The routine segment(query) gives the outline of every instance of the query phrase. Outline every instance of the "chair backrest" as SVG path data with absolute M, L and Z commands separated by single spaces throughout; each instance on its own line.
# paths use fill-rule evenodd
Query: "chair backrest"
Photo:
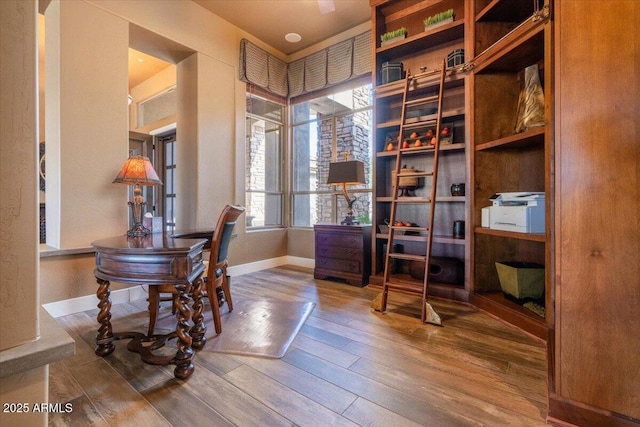
M 245 208 L 241 206 L 227 205 L 221 213 L 213 233 L 211 248 L 211 253 L 208 274 L 215 278 L 215 269 L 222 263 L 226 262 L 229 244 L 231 240 L 233 231 L 238 217 L 245 212 Z

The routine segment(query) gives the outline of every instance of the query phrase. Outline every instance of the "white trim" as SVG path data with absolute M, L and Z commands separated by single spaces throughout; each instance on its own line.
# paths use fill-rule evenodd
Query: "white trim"
M 155 136 L 169 131 L 176 130 L 177 126 L 177 122 L 174 122 L 156 129 L 150 131 L 149 134 Z
M 313 259 L 290 256 L 284 256 L 275 258 L 229 267 L 228 272 L 230 276 L 238 276 L 284 265 L 290 265 L 310 268 L 314 268 L 315 260 Z M 84 296 L 45 304 L 41 305 L 54 318 L 85 311 L 97 308 L 98 300 L 96 294 Z M 148 292 L 146 286 L 133 286 L 129 288 L 111 291 L 110 297 L 112 304 L 129 302 L 148 297 Z
M 315 264 L 315 260 L 313 259 L 290 256 L 283 256 L 281 257 L 268 259 L 235 266 L 231 266 L 227 269 L 230 276 L 236 276 L 255 272 L 284 265 L 292 265 L 296 266 L 314 268 Z
M 51 316 L 55 318 L 97 308 L 98 301 L 96 295 L 94 294 L 51 303 L 41 305 Z M 133 286 L 129 288 L 111 291 L 110 296 L 112 304 L 134 301 L 142 298 L 146 298 L 148 294 L 146 286 Z
M 315 259 L 306 258 L 290 256 L 287 256 L 288 260 L 287 264 L 290 265 L 301 267 L 311 268 L 311 269 L 315 268 Z

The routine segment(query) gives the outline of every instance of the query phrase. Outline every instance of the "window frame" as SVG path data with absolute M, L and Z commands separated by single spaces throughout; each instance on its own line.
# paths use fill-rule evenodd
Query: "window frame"
M 265 197 L 272 196 L 280 196 L 280 202 L 279 209 L 280 215 L 279 224 L 275 224 L 254 226 L 247 221 L 246 232 L 254 232 L 277 229 L 286 228 L 288 223 L 287 210 L 288 208 L 287 203 L 288 183 L 286 178 L 288 175 L 286 168 L 288 152 L 287 147 L 287 126 L 286 119 L 288 111 L 288 105 L 283 98 L 268 96 L 266 92 L 259 89 L 253 85 L 247 83 L 247 88 L 245 93 L 245 133 L 244 137 L 245 167 L 243 178 L 246 182 L 248 172 L 245 166 L 251 161 L 246 159 L 249 155 L 247 144 L 248 142 L 249 131 L 246 127 L 249 120 L 263 120 L 280 127 L 279 154 L 279 188 L 277 191 L 269 190 L 252 190 L 245 186 L 245 205 L 247 205 L 247 196 L 251 193 L 264 194 Z M 280 121 L 248 111 L 248 107 L 246 101 L 249 97 L 256 98 L 269 103 L 276 104 L 282 108 L 282 117 Z
M 323 190 L 319 191 L 305 190 L 295 190 L 294 185 L 294 164 L 295 158 L 294 143 L 294 127 L 314 123 L 320 123 L 324 120 L 314 119 L 294 122 L 294 109 L 295 105 L 311 101 L 318 98 L 327 97 L 348 90 L 370 85 L 372 97 L 373 97 L 373 86 L 369 77 L 355 79 L 345 84 L 338 85 L 311 93 L 306 94 L 290 99 L 287 108 L 287 133 L 289 150 L 288 163 L 289 173 L 287 182 L 288 186 L 289 213 L 289 228 L 312 229 L 315 224 L 303 225 L 294 225 L 295 211 L 295 196 L 315 194 L 320 195 L 331 195 L 331 222 L 338 223 L 343 219 L 338 217 L 339 205 L 344 197 L 341 186 L 334 186 L 334 190 Z M 331 141 L 331 162 L 339 161 L 337 153 L 338 142 L 336 131 L 338 118 L 369 111 L 371 116 L 370 143 L 373 144 L 373 98 L 370 104 L 365 107 L 356 108 L 342 113 L 335 113 L 325 119 L 331 119 L 332 132 Z M 368 177 L 368 188 L 349 187 L 348 191 L 351 198 L 365 193 L 371 201 L 373 197 L 373 190 L 372 173 Z M 373 167 L 373 148 L 370 144 L 370 167 Z

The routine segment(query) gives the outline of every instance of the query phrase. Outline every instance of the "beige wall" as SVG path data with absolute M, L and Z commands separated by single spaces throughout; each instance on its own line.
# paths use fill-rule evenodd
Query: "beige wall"
M 0 78 L 0 156 L 0 283 L 0 352 L 12 348 L 21 348 L 22 344 L 35 341 L 40 334 L 38 300 L 38 176 L 37 172 L 38 156 L 38 113 L 36 48 L 37 22 L 37 5 L 35 1 L 3 0 L 0 4 L 0 56 L 2 63 L 2 72 Z M 47 366 L 40 366 L 36 368 L 3 377 L 0 381 L 0 402 L 42 402 L 47 400 Z M 2 425 L 46 425 L 47 414 L 27 414 L 7 413 L 3 411 L 0 415 Z
M 93 272 L 95 265 L 95 255 L 92 253 L 85 254 L 58 256 L 41 258 L 40 263 L 40 304 L 44 304 L 92 295 L 97 291 L 97 284 Z M 112 283 L 110 288 L 113 291 L 129 287 L 128 285 L 117 283 Z M 97 306 L 97 298 L 92 306 Z
M 297 257 L 314 259 L 315 255 L 315 237 L 313 229 L 297 228 L 289 229 L 287 237 L 287 251 L 289 255 Z
M 128 22 L 96 8 L 85 2 L 52 2 L 45 15 L 47 36 L 46 67 L 46 115 L 47 185 L 46 196 L 47 218 L 47 245 L 59 248 L 87 247 L 94 240 L 119 233 L 125 228 L 127 221 L 126 200 L 127 186 L 110 184 L 126 158 L 128 150 L 127 102 L 128 84 Z
M 38 279 L 38 235 L 36 227 L 38 220 L 38 185 L 36 167 L 38 161 L 37 114 L 36 33 L 36 6 L 34 2 L 2 1 L 0 18 L 2 71 L 0 83 L 1 92 L 0 169 L 0 196 L 2 201 L 0 211 L 0 322 L 2 329 L 0 336 L 0 351 L 23 343 L 35 340 L 39 332 L 37 319 Z

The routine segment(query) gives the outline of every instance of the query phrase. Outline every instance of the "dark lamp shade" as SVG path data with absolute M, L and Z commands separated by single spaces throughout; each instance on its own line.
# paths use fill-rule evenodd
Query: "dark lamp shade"
M 148 157 L 140 156 L 130 156 L 125 163 L 113 183 L 119 183 L 131 185 L 151 186 L 162 185 L 162 182 L 155 171 Z
M 364 163 L 356 160 L 351 161 L 335 162 L 329 164 L 329 172 L 327 184 L 358 184 L 365 183 Z

